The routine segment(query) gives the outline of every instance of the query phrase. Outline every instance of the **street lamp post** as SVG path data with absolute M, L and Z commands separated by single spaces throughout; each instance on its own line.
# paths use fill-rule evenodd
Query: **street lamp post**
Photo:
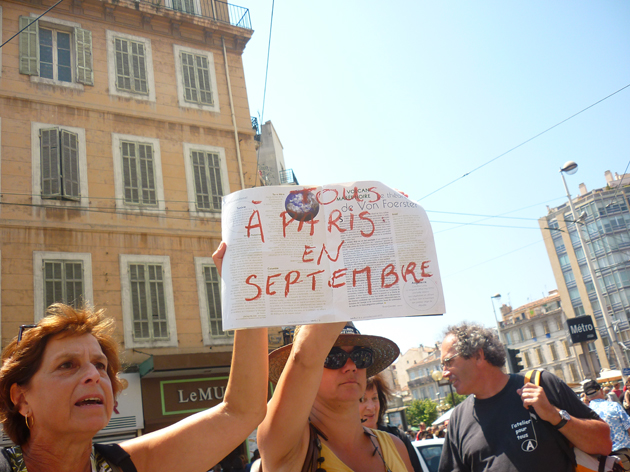
M 503 344 L 505 349 L 507 350 L 507 344 L 504 333 L 502 335 L 501 327 L 500 323 L 497 317 L 495 304 L 494 300 L 502 298 L 500 293 L 496 293 L 495 295 L 491 296 L 491 300 L 495 321 L 497 328 L 499 339 Z M 508 369 L 511 370 L 513 369 L 508 361 Z
M 611 328 L 611 324 L 606 304 L 604 302 L 603 298 L 595 272 L 592 266 L 590 251 L 583 238 L 575 208 L 564 176 L 565 173 L 571 175 L 577 172 L 578 164 L 572 161 L 567 161 L 559 171 L 565 188 L 577 233 L 581 245 L 584 251 L 587 266 L 591 275 L 596 293 L 597 299 L 600 305 L 605 325 L 612 347 L 614 353 L 621 367 L 627 367 L 627 360 L 620 351 L 617 337 L 615 331 Z M 585 355 L 590 356 L 587 349 Z
M 436 383 L 437 384 L 438 394 L 438 403 L 439 401 L 440 394 L 439 391 L 440 384 L 439 383 L 443 378 L 443 374 L 441 370 L 435 369 L 431 374 L 431 376 Z M 453 393 L 452 385 L 449 380 L 448 386 L 449 385 L 450 390 L 452 402 L 453 402 L 453 407 L 457 405 L 457 401 Z

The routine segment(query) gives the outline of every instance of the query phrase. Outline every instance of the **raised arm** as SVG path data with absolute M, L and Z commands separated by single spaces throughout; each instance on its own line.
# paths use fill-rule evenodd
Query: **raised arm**
M 300 470 L 306 457 L 309 436 L 308 419 L 322 379 L 325 359 L 344 326 L 344 322 L 332 323 L 304 326 L 298 332 L 288 359 L 268 407 L 268 414 L 258 430 L 258 443 L 263 463 L 263 470 L 278 472 Z
M 230 373 L 227 388 L 223 402 L 213 408 L 193 415 L 171 426 L 123 443 L 122 447 L 130 454 L 138 472 L 185 471 L 204 471 L 209 469 L 242 443 L 263 419 L 266 411 L 268 372 L 267 345 L 267 328 L 236 330 Z M 220 274 L 226 243 L 222 243 L 212 256 Z

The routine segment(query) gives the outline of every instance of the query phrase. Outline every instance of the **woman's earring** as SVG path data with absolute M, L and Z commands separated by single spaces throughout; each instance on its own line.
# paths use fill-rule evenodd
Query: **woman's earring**
M 31 416 L 31 423 L 29 426 L 29 416 L 25 416 L 25 422 L 28 429 L 30 430 L 34 423 L 34 420 Z

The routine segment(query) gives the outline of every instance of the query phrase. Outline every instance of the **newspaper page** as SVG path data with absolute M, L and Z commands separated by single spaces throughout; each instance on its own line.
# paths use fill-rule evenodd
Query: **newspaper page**
M 426 213 L 422 207 L 395 190 L 375 181 L 358 182 L 320 186 L 270 186 L 242 190 L 223 197 L 222 209 L 222 236 L 228 247 L 223 266 L 222 301 L 223 329 L 278 326 L 410 316 L 442 314 L 445 310 L 441 280 L 432 230 Z

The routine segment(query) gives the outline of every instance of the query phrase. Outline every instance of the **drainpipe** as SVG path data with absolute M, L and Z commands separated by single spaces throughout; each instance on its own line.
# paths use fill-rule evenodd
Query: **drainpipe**
M 228 90 L 232 121 L 234 132 L 235 144 L 240 177 L 241 189 L 245 189 L 241 155 L 236 122 L 230 78 L 229 69 L 226 50 L 224 38 L 222 35 L 222 43 Z

